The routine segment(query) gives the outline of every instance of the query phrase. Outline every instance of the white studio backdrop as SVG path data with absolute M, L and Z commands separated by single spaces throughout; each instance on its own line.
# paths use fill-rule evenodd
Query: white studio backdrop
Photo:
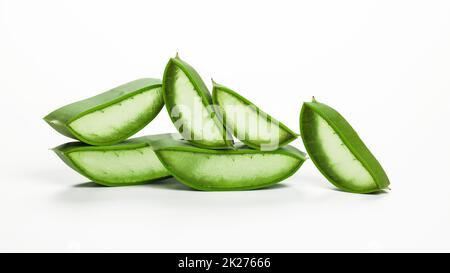
M 1 144 L 0 251 L 381 251 L 450 251 L 450 180 L 447 175 L 450 168 L 450 1 L 124 1 L 0 0 L 0 98 Z M 237 91 L 297 132 L 301 104 L 313 96 L 341 112 L 354 127 L 385 168 L 391 180 L 392 191 L 386 194 L 358 195 L 337 191 L 324 179 L 309 160 L 296 174 L 278 186 L 260 191 L 211 193 L 192 191 L 172 180 L 166 183 L 128 188 L 97 188 L 66 166 L 48 149 L 70 140 L 53 131 L 41 118 L 49 112 L 65 104 L 91 96 L 123 83 L 142 77 L 161 78 L 166 62 L 177 53 L 197 69 L 209 87 L 211 77 Z M 164 108 L 159 116 L 138 135 L 176 131 Z M 304 150 L 299 139 L 294 145 Z

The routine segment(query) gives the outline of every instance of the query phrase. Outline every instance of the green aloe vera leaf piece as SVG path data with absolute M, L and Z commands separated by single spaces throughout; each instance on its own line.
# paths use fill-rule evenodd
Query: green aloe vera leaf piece
M 115 88 L 93 97 L 64 106 L 54 111 L 45 117 L 44 120 L 57 131 L 64 135 L 92 145 L 109 145 L 114 144 L 126 139 L 139 131 L 155 118 L 162 108 L 164 104 L 161 81 L 156 79 L 145 78 L 133 81 Z
M 155 154 L 152 145 L 155 141 L 171 137 L 170 133 L 158 135 L 146 136 L 128 140 L 119 144 L 106 146 L 92 146 L 79 142 L 73 142 L 64 144 L 53 149 L 54 151 L 66 164 L 79 173 L 96 183 L 107 186 L 120 186 L 135 185 L 149 183 L 171 176 Z
M 214 103 L 220 107 L 221 114 L 227 127 L 233 132 L 234 136 L 250 147 L 261 150 L 273 150 L 286 145 L 297 138 L 299 136 L 282 123 L 275 119 L 248 100 L 237 93 L 226 87 L 213 82 L 213 90 L 212 95 Z
M 171 119 L 177 129 L 185 139 L 190 141 L 194 145 L 205 148 L 214 149 L 225 149 L 233 147 L 233 142 L 232 137 L 226 130 L 212 104 L 211 96 L 205 84 L 197 72 L 188 64 L 180 59 L 178 56 L 170 59 L 165 69 L 163 79 L 163 93 L 166 106 Z
M 193 146 L 188 142 L 181 140 L 166 139 L 161 141 L 155 142 L 154 147 L 155 152 L 163 164 L 167 169 L 177 180 L 194 189 L 208 191 L 221 191 L 248 190 L 261 188 L 270 186 L 279 182 L 293 175 L 301 166 L 306 159 L 306 154 L 291 146 L 287 146 L 273 151 L 261 151 L 250 148 L 242 144 L 237 144 L 235 150 L 214 150 L 201 148 Z
M 301 133 L 304 144 L 311 159 L 319 170 L 333 185 L 342 190 L 355 193 L 370 193 L 379 191 L 388 188 L 390 182 L 385 172 L 380 164 L 366 146 L 352 127 L 337 111 L 330 107 L 313 99 L 314 102 L 304 103 L 301 111 L 300 120 Z

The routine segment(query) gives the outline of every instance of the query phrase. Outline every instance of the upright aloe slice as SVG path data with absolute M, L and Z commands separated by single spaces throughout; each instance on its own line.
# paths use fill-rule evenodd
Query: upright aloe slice
M 180 59 L 178 56 L 170 59 L 165 69 L 163 80 L 163 91 L 166 107 L 173 122 L 178 131 L 188 140 L 196 146 L 213 149 L 222 149 L 232 147 L 233 145 L 232 137 L 228 134 L 213 108 L 211 96 L 206 86 L 196 71 L 188 64 Z
M 152 143 L 162 139 L 172 137 L 168 134 L 148 136 L 128 140 L 119 144 L 108 146 L 92 146 L 77 142 L 68 143 L 53 149 L 59 157 L 69 166 L 92 181 L 102 185 L 111 186 L 118 186 L 133 185 L 149 183 L 162 178 L 169 177 L 170 174 L 161 163 L 155 154 L 152 147 Z
M 286 145 L 297 138 L 296 134 L 286 126 L 269 115 L 245 98 L 228 88 L 213 82 L 213 98 L 214 104 L 219 105 L 226 125 L 233 132 L 234 136 L 250 147 L 261 150 L 273 150 Z
M 273 151 L 268 151 L 264 152 L 248 148 L 240 144 L 237 145 L 235 150 L 214 150 L 199 148 L 191 145 L 185 141 L 180 141 L 169 139 L 165 139 L 154 144 L 154 148 L 157 155 L 169 172 L 181 182 L 195 189 L 209 191 L 220 191 L 245 190 L 261 188 L 269 186 L 279 182 L 291 176 L 298 170 L 305 160 L 305 154 L 293 147 L 289 146 Z
M 92 145 L 108 145 L 116 143 L 128 138 L 140 130 L 158 115 L 164 104 L 162 93 L 161 82 L 156 79 L 146 78 L 133 81 L 115 88 L 96 96 L 70 104 L 56 110 L 45 117 L 44 120 L 57 131 L 64 135 Z
M 379 191 L 388 188 L 390 183 L 388 177 L 379 163 L 359 137 L 349 123 L 334 109 L 326 105 L 313 100 L 311 103 L 304 103 L 301 113 L 300 120 L 301 134 L 306 148 L 309 155 L 316 166 L 329 181 L 337 187 L 345 191 L 357 193 L 369 193 Z

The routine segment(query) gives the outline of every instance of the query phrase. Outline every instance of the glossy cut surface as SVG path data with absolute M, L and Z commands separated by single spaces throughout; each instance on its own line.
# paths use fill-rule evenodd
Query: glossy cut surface
M 226 87 L 213 82 L 213 103 L 219 106 L 225 123 L 228 129 L 233 132 L 234 136 L 250 147 L 260 150 L 273 150 L 286 145 L 297 138 L 297 135 L 285 125 L 263 111 L 251 102 L 237 93 Z
M 105 146 L 92 146 L 77 142 L 68 143 L 54 148 L 55 153 L 69 166 L 92 181 L 99 184 L 107 186 L 119 186 L 134 185 L 148 183 L 171 176 L 170 174 L 161 163 L 153 150 L 152 146 L 152 142 L 171 136 L 166 134 L 161 135 L 147 136 L 128 140 L 120 144 Z
M 164 104 L 161 81 L 156 79 L 145 78 L 130 82 L 96 96 L 64 106 L 47 115 L 44 119 L 49 125 L 62 134 L 92 145 L 109 145 L 114 144 L 126 139 L 136 133 L 156 117 L 161 110 Z
M 385 172 L 379 163 L 366 146 L 352 127 L 337 111 L 330 107 L 314 100 L 312 103 L 304 103 L 301 113 L 300 121 L 301 133 L 303 141 L 309 155 L 314 163 L 324 176 L 333 184 L 337 187 L 345 191 L 357 193 L 367 193 L 376 192 L 388 188 L 390 182 Z
M 212 102 L 211 96 L 206 86 L 201 78 L 195 70 L 187 63 L 177 57 L 169 60 L 164 73 L 163 82 L 163 91 L 165 103 L 170 117 L 178 131 L 188 140 L 193 144 L 197 146 L 212 149 L 225 149 L 233 146 L 232 136 L 228 134 L 220 120 L 216 115 Z
M 192 188 L 199 190 L 212 191 L 224 191 L 257 189 L 270 186 L 287 178 L 294 174 L 300 167 L 306 159 L 305 154 L 293 147 L 289 146 L 272 151 L 260 151 L 249 148 L 241 144 L 237 144 L 235 150 L 212 150 L 199 148 L 191 145 L 185 141 L 168 140 L 157 142 L 154 146 L 157 155 L 169 172 L 181 182 Z

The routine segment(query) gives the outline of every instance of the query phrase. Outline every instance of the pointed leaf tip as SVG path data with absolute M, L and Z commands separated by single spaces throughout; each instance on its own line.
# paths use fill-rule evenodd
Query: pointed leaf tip
M 176 56 L 175 57 L 176 59 L 180 59 L 179 54 L 180 53 L 176 52 Z
M 312 102 L 317 103 L 317 101 L 314 95 L 312 98 Z

